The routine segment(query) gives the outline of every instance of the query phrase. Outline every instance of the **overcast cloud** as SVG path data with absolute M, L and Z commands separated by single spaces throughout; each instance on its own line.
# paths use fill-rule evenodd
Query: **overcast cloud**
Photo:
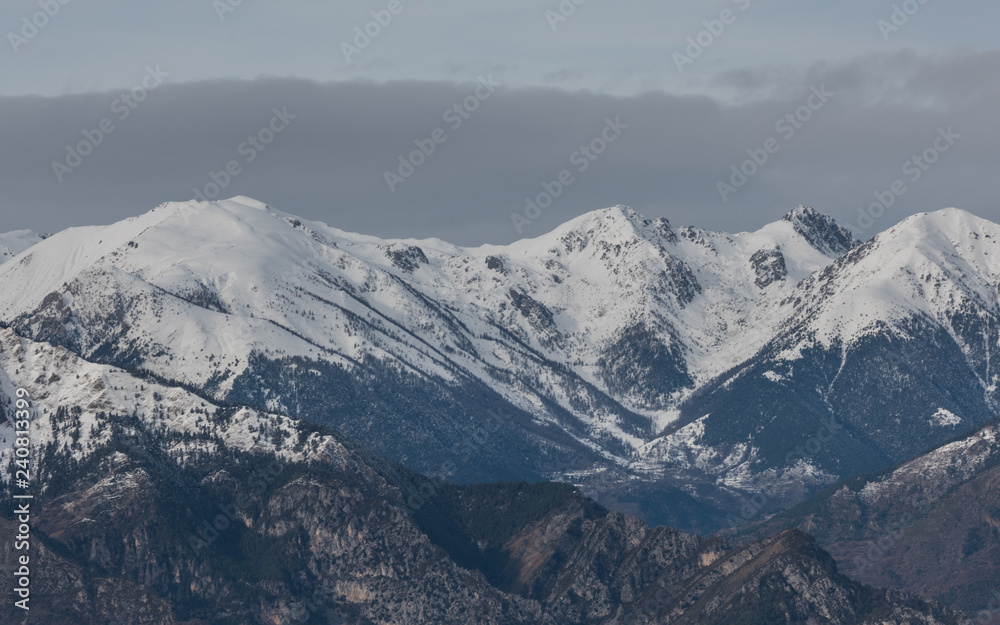
M 648 215 L 728 231 L 758 228 L 802 202 L 856 227 L 868 224 L 857 212 L 900 181 L 907 189 L 861 234 L 868 237 L 911 213 L 956 206 L 1000 222 L 996 193 L 1000 52 L 988 49 L 985 25 L 993 4 L 977 18 L 929 2 L 885 42 L 875 23 L 893 4 L 845 2 L 838 13 L 790 2 L 757 2 L 741 13 L 738 2 L 703 4 L 624 3 L 612 14 L 608 4 L 591 0 L 553 33 L 538 3 L 486 3 L 465 11 L 455 2 L 407 6 L 353 63 L 346 63 L 339 45 L 378 3 L 344 3 L 334 19 L 326 2 L 289 2 L 283 10 L 251 0 L 220 20 L 209 2 L 183 2 L 156 22 L 160 8 L 105 1 L 96 13 L 72 1 L 15 54 L 5 50 L 0 106 L 0 232 L 20 228 L 51 231 L 74 225 L 106 223 L 144 212 L 164 201 L 188 200 L 230 176 L 219 196 L 249 195 L 301 216 L 350 230 L 390 237 L 439 237 L 464 245 L 539 235 L 576 214 L 625 203 Z M 682 75 L 672 57 L 708 17 L 732 8 L 736 20 Z M 565 170 L 573 176 L 558 198 L 518 232 L 511 218 Z M 399 158 L 418 150 L 417 140 L 434 149 L 404 182 L 387 183 L 386 171 L 401 173 Z M 0 18 L 12 30 L 35 3 L 6 3 Z M 603 134 L 616 140 L 592 160 L 578 151 Z M 100 141 L 79 164 L 66 147 L 95 142 Z M 503 45 L 505 32 L 521 33 L 529 21 L 536 28 L 516 44 Z M 152 90 L 136 89 L 142 103 L 122 98 L 145 81 Z M 152 19 L 144 32 L 134 22 L 142 11 Z M 220 174 L 235 160 L 239 175 Z M 754 173 L 743 182 L 732 166 Z M 617 119 L 620 137 L 604 129 Z M 252 78 L 262 74 L 298 76 L 294 78 Z M 477 87 L 479 77 L 502 86 Z

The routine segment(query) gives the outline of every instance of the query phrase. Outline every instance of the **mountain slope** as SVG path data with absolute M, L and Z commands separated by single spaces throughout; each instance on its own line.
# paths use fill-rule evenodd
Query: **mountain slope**
M 733 549 L 720 539 L 707 540 L 664 527 L 651 529 L 634 516 L 607 512 L 567 485 L 552 484 L 500 484 L 457 486 L 419 475 L 377 456 L 333 431 L 318 430 L 304 421 L 233 406 L 215 406 L 179 387 L 83 360 L 60 347 L 18 338 L 8 329 L 0 346 L 0 411 L 6 424 L 12 419 L 14 388 L 30 389 L 32 445 L 32 617 L 53 624 L 93 625 L 117 621 L 146 625 L 293 623 L 479 623 L 483 625 L 717 622 L 764 613 L 787 615 L 788 622 L 803 622 L 821 613 L 828 623 L 881 623 L 888 617 L 930 624 L 962 622 L 960 618 L 902 594 L 869 589 L 838 575 L 829 558 L 801 534 L 791 533 Z M 5 511 L 0 528 L 6 537 L 20 530 Z M 6 482 L 0 500 L 4 511 L 13 510 L 11 485 Z M 1 541 L 4 562 L 11 562 L 13 541 Z M 0 570 L 0 583 L 14 584 L 11 567 Z M 775 596 L 772 588 L 796 589 Z
M 0 302 L 0 319 L 25 336 L 58 343 L 91 360 L 151 373 L 201 390 L 217 401 L 235 401 L 282 412 L 308 412 L 318 421 L 339 426 L 391 456 L 428 471 L 438 471 L 450 448 L 470 439 L 489 438 L 491 451 L 479 465 L 459 468 L 459 479 L 532 477 L 607 463 L 627 465 L 633 450 L 676 416 L 672 408 L 693 386 L 725 366 L 732 352 L 750 353 L 767 337 L 779 296 L 832 258 L 828 255 L 851 244 L 842 230 L 807 208 L 756 233 L 731 236 L 688 228 L 676 233 L 665 219 L 650 221 L 623 206 L 585 215 L 540 238 L 503 247 L 458 248 L 439 241 L 383 241 L 305 222 L 247 198 L 221 202 L 164 205 L 144 215 L 110 226 L 68 230 L 40 243 L 17 265 L 0 269 L 0 282 L 13 297 Z
M 110 226 L 66 230 L 35 245 L 17 262 L 0 266 L 0 322 L 22 337 L 59 344 L 82 358 L 182 386 L 214 403 L 248 405 L 262 413 L 297 414 L 340 430 L 411 468 L 459 481 L 560 479 L 574 482 L 613 507 L 634 506 L 649 519 L 706 531 L 723 524 L 719 511 L 740 510 L 744 498 L 767 492 L 764 509 L 778 510 L 843 477 L 887 467 L 987 421 L 997 409 L 994 358 L 997 342 L 999 227 L 952 209 L 908 219 L 862 246 L 831 219 L 803 206 L 754 233 L 726 234 L 672 226 L 620 206 L 583 215 L 538 238 L 501 246 L 462 248 L 437 240 L 386 241 L 307 222 L 246 197 L 219 202 L 170 204 Z
M 996 374 L 992 365 L 998 355 L 1000 319 L 1000 226 L 953 209 L 911 217 L 804 280 L 784 302 L 791 308 L 779 331 L 756 354 L 698 390 L 685 401 L 677 429 L 639 451 L 652 462 L 678 466 L 699 462 L 728 484 L 766 492 L 767 507 L 774 508 L 797 500 L 814 488 L 852 474 L 870 472 L 906 460 L 941 442 L 988 422 L 998 412 Z
M 995 581 L 1000 577 L 1000 427 L 995 423 L 884 472 L 852 478 L 765 522 L 742 528 L 751 535 L 764 536 L 793 526 L 816 536 L 819 543 L 831 552 L 845 573 L 868 584 L 901 586 L 920 595 L 968 611 L 995 610 L 999 602 Z
M 7 233 L 0 233 L 0 264 L 2 264 L 26 250 L 43 239 L 44 237 L 27 230 L 20 230 Z

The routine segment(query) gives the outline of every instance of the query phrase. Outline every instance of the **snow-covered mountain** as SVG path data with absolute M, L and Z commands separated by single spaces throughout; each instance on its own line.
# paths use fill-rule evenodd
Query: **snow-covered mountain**
M 415 474 L 328 430 L 322 435 L 305 422 L 207 403 L 190 392 L 105 365 L 89 364 L 62 348 L 17 337 L 10 329 L 0 332 L 1 371 L 11 373 L 0 386 L 0 414 L 6 422 L 14 413 L 11 385 L 30 387 L 38 412 L 28 419 L 37 445 L 27 459 L 32 483 L 0 484 L 0 500 L 8 508 L 23 507 L 23 490 L 30 487 L 31 563 L 42 563 L 30 586 L 34 621 L 57 625 L 123 622 L 147 625 L 298 622 L 467 625 L 471 618 L 482 625 L 518 625 L 754 622 L 758 614 L 780 614 L 798 623 L 819 612 L 831 623 L 959 625 L 972 622 L 902 592 L 867 588 L 839 574 L 832 559 L 802 532 L 791 531 L 739 546 L 720 537 L 704 538 L 663 527 L 651 528 L 634 516 L 605 510 L 566 484 L 499 483 L 456 486 Z M 12 536 L 29 533 L 24 518 L 0 518 L 0 532 Z M 16 585 L 15 567 L 1 567 L 0 583 Z
M 675 431 L 640 450 L 652 465 L 691 458 L 690 449 L 705 450 L 695 460 L 731 485 L 754 490 L 783 480 L 793 499 L 801 496 L 801 483 L 819 484 L 835 477 L 871 471 L 909 459 L 936 444 L 981 425 L 998 415 L 997 362 L 1000 330 L 1000 226 L 953 208 L 912 216 L 808 278 L 783 302 L 792 309 L 777 332 L 760 351 L 702 388 L 686 402 Z M 719 457 L 738 470 L 719 469 Z
M 1000 576 L 1000 560 L 996 556 L 1000 537 L 1000 419 L 890 469 L 873 474 L 851 478 L 825 490 L 795 508 L 759 523 L 742 525 L 740 531 L 748 535 L 767 536 L 794 527 L 811 534 L 837 561 L 839 570 L 856 579 L 878 587 L 899 586 L 950 607 L 989 616 L 997 603 L 992 590 Z
M 19 230 L 6 233 L 0 233 L 0 265 L 21 253 L 43 239 L 44 237 L 29 230 Z
M 439 240 L 385 240 L 345 232 L 292 216 L 246 197 L 219 202 L 165 204 L 141 216 L 109 226 L 66 230 L 34 245 L 17 262 L 0 265 L 0 321 L 21 339 L 56 345 L 82 360 L 190 392 L 213 405 L 244 404 L 263 414 L 299 416 L 339 428 L 377 450 L 423 471 L 461 479 L 568 478 L 608 491 L 637 483 L 682 487 L 682 495 L 710 499 L 804 481 L 804 492 L 781 491 L 782 502 L 861 467 L 883 464 L 981 423 L 996 400 L 991 368 L 999 280 L 990 259 L 1000 228 L 954 209 L 910 219 L 862 246 L 831 219 L 803 206 L 756 232 L 730 235 L 648 219 L 623 206 L 588 213 L 540 237 L 503 246 L 458 247 Z M 851 433 L 835 443 L 784 461 L 832 416 Z M 892 397 L 867 397 L 904 375 L 918 398 L 883 415 Z M 876 343 L 906 339 L 911 348 L 887 365 Z M 978 386 L 980 399 L 946 399 L 947 390 Z

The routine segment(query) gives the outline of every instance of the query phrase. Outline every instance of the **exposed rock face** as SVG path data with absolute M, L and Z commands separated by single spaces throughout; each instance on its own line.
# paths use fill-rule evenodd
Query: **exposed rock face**
M 755 233 L 729 235 L 653 222 L 622 206 L 583 216 L 547 236 L 498 248 L 459 248 L 440 242 L 378 242 L 241 202 L 172 206 L 105 228 L 60 233 L 0 267 L 0 465 L 10 467 L 12 389 L 29 386 L 39 414 L 33 428 L 39 490 L 33 525 L 41 570 L 35 579 L 46 623 L 294 623 L 444 623 L 588 625 L 679 622 L 930 623 L 956 620 L 902 594 L 870 590 L 839 575 L 826 554 L 801 534 L 774 527 L 738 548 L 602 510 L 566 486 L 509 484 L 454 487 L 420 477 L 348 441 L 350 435 L 400 463 L 461 482 L 559 478 L 601 488 L 627 510 L 711 530 L 748 495 L 765 493 L 763 517 L 846 475 L 879 471 L 993 420 L 1000 397 L 993 364 L 1000 360 L 999 227 L 954 210 L 912 217 L 861 247 L 830 220 L 804 207 Z M 967 475 L 929 511 L 917 506 L 912 535 L 928 537 L 886 554 L 860 581 L 895 584 L 974 610 L 990 603 L 996 576 L 997 485 L 992 443 L 971 439 L 970 454 L 952 448 L 913 470 L 922 475 Z M 880 476 L 804 522 L 843 564 L 894 529 L 880 522 L 912 491 L 882 482 Z
M 780 251 L 776 250 L 760 250 L 751 257 L 750 261 L 756 275 L 755 284 L 762 289 L 779 280 L 784 280 L 787 276 L 787 269 L 784 257 Z
M 1000 578 L 1000 426 L 994 424 L 879 474 L 852 478 L 759 526 L 743 528 L 760 537 L 791 526 L 814 534 L 821 545 L 830 551 L 844 573 L 865 583 L 883 586 L 896 585 L 964 611 L 992 611 L 990 618 L 996 617 L 1000 599 L 996 581 Z
M 535 333 L 538 340 L 544 345 L 556 345 L 562 342 L 562 338 L 559 332 L 558 327 L 554 321 L 553 313 L 543 304 L 515 288 L 511 288 L 508 292 L 509 298 L 515 310 L 526 320 Z
M 697 295 L 702 292 L 702 288 L 694 273 L 688 265 L 679 259 L 664 255 L 663 258 L 666 266 L 666 270 L 665 274 L 673 291 L 676 293 L 677 300 L 682 306 L 691 303 Z
M 507 273 L 506 266 L 502 258 L 498 256 L 488 256 L 486 259 L 487 268 L 496 271 L 501 274 L 506 275 Z
M 767 622 L 883 623 L 894 617 L 915 624 L 959 623 L 958 619 L 902 594 L 871 590 L 838 574 L 831 558 L 802 533 L 791 532 L 732 550 L 721 538 L 708 540 L 665 527 L 650 528 L 635 516 L 607 512 L 564 484 L 495 484 L 457 487 L 419 476 L 351 445 L 331 444 L 326 462 L 291 464 L 223 449 L 180 466 L 165 451 L 154 433 L 119 436 L 84 466 L 74 466 L 71 456 L 51 451 L 46 461 L 73 476 L 56 482 L 36 499 L 34 604 L 48 625 L 103 625 L 114 621 L 147 625 L 336 623 L 341 624 L 567 625 L 753 622 L 759 613 L 780 619 Z M 0 584 L 14 583 L 7 570 L 0 573 Z M 11 521 L 1 521 L 0 531 L 14 531 Z
M 390 260 L 394 266 L 405 272 L 411 273 L 421 265 L 425 265 L 429 262 L 424 252 L 420 247 L 402 244 L 393 244 L 386 247 L 385 254 Z
M 661 217 L 653 221 L 654 226 L 658 233 L 662 236 L 665 241 L 671 244 L 676 244 L 679 240 L 677 235 L 670 223 L 668 219 Z
M 12 592 L 0 609 L 0 623 L 45 623 L 49 625 L 82 625 L 118 623 L 122 625 L 181 625 L 174 617 L 170 601 L 157 595 L 152 589 L 75 563 L 53 552 L 46 543 L 35 538 L 30 549 L 31 593 L 28 613 L 13 607 L 14 596 Z M 0 536 L 4 537 L 4 543 L 0 547 L 0 558 L 6 566 L 0 569 L 0 581 L 9 589 L 14 587 L 13 571 L 18 567 L 13 564 L 24 551 L 13 551 L 7 538 L 18 534 L 18 523 L 7 519 L 0 519 Z
M 850 231 L 836 223 L 831 217 L 822 214 L 811 207 L 803 206 L 798 206 L 783 217 L 783 220 L 792 223 L 796 232 L 803 236 L 813 247 L 822 252 L 837 256 L 841 255 L 857 246 L 859 242 Z
M 435 473 L 462 441 L 481 438 L 475 463 L 459 463 L 452 478 L 465 482 L 550 478 L 584 484 L 608 464 L 629 468 L 616 483 L 603 483 L 603 502 L 635 495 L 664 513 L 645 520 L 700 531 L 722 527 L 731 502 L 778 482 L 806 485 L 780 503 L 791 503 L 841 476 L 893 462 L 914 445 L 922 450 L 953 434 L 940 426 L 918 433 L 902 414 L 888 454 L 868 454 L 874 463 L 842 462 L 840 449 L 795 472 L 780 466 L 796 439 L 756 431 L 757 415 L 739 424 L 744 398 L 726 402 L 741 407 L 735 416 L 713 408 L 700 440 L 683 429 L 709 412 L 698 399 L 716 393 L 715 382 L 753 365 L 752 359 L 794 324 L 785 321 L 810 294 L 801 287 L 853 244 L 832 220 L 804 207 L 755 232 L 729 234 L 675 226 L 620 205 L 579 216 L 547 234 L 502 246 L 458 247 L 439 240 L 384 240 L 350 233 L 299 218 L 245 197 L 206 203 L 170 204 L 107 227 L 59 233 L 0 265 L 0 324 L 35 342 L 61 345 L 88 362 L 147 374 L 191 390 L 209 402 L 304 416 L 317 424 L 341 429 L 380 453 L 425 473 Z M 826 405 L 812 368 L 792 365 L 779 348 L 780 362 L 761 370 L 762 386 L 733 385 L 751 398 L 769 392 L 778 378 L 791 399 L 806 397 Z M 660 485 L 698 500 L 699 514 L 675 514 Z M 865 449 L 882 426 L 866 427 L 878 414 L 851 414 Z M 895 383 L 897 370 L 858 372 L 875 383 Z M 976 310 L 971 310 L 958 337 L 977 337 Z M 815 431 L 796 404 L 780 415 Z M 970 427 L 978 421 L 979 406 L 967 413 L 941 403 Z M 977 372 L 964 381 L 990 384 L 977 354 Z M 513 416 L 497 428 L 489 415 L 500 411 Z M 914 387 L 937 388 L 924 376 L 913 375 Z M 834 312 L 852 315 L 857 302 L 846 301 Z M 819 295 L 855 294 L 854 284 Z M 961 225 L 961 215 L 942 215 L 942 220 Z M 931 250 L 941 242 L 925 236 Z M 951 360 L 932 368 L 951 369 Z

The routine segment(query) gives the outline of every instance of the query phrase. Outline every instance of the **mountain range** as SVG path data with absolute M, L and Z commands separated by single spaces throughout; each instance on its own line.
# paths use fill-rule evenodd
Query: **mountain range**
M 0 233 L 0 264 L 19 254 L 43 239 L 43 236 L 38 235 L 29 230 L 22 230 L 6 233 Z
M 481 614 L 481 622 L 711 622 L 735 619 L 734 605 L 800 622 L 821 611 L 829 622 L 873 622 L 889 613 L 927 623 L 957 619 L 899 591 L 881 592 L 859 585 L 897 586 L 966 611 L 987 610 L 1000 511 L 980 502 L 970 512 L 951 584 L 926 569 L 936 555 L 923 541 L 869 563 L 858 554 L 885 533 L 885 522 L 907 491 L 908 463 L 976 467 L 930 505 L 912 509 L 913 528 L 942 526 L 931 517 L 981 500 L 988 489 L 992 430 L 998 398 L 993 360 L 1000 341 L 1000 226 L 955 209 L 912 216 L 863 244 L 829 217 L 801 206 L 754 233 L 725 234 L 651 220 L 624 206 L 587 213 L 536 239 L 466 249 L 438 240 L 381 240 L 304 220 L 247 197 L 218 202 L 167 204 L 116 225 L 69 229 L 43 239 L 25 231 L 0 237 L 0 392 L 9 404 L 16 388 L 30 388 L 40 416 L 34 428 L 47 504 L 44 547 L 62 583 L 86 588 L 93 619 L 118 610 L 109 594 L 125 593 L 153 610 L 133 623 L 233 610 L 232 621 L 291 622 L 280 594 L 334 596 L 346 622 L 390 622 L 404 610 L 441 610 L 426 622 L 468 622 L 444 605 Z M 220 561 L 205 562 L 183 551 L 197 530 L 176 534 L 165 520 L 197 529 L 201 504 L 230 496 L 264 458 L 291 469 L 237 514 Z M 282 564 L 254 579 L 232 575 L 234 561 L 288 551 L 315 577 L 301 580 Z M 441 580 L 442 603 L 399 606 L 415 566 Z M 266 586 L 271 598 L 252 616 L 219 603 Z M 391 560 L 396 535 L 410 536 L 430 551 Z M 387 558 L 378 584 L 351 585 L 348 561 L 370 574 Z M 13 426 L 0 426 L 0 462 L 12 461 Z M 635 610 L 657 583 L 665 588 L 652 616 Z M 346 556 L 343 531 L 368 554 Z M 501 508 L 501 532 L 481 517 Z M 365 511 L 363 531 L 345 497 Z M 342 519 L 327 537 L 322 519 Z M 732 538 L 698 538 L 722 529 Z M 824 592 L 802 604 L 817 583 Z M 524 483 L 569 482 L 574 488 Z
M 680 228 L 621 207 L 588 213 L 537 239 L 471 249 L 436 241 L 386 241 L 307 222 L 244 197 L 217 203 L 170 204 L 112 226 L 68 230 L 49 238 L 1 268 L 0 320 L 23 336 L 66 347 L 90 360 L 177 381 L 217 401 L 247 404 L 343 428 L 354 438 L 424 473 L 437 473 L 463 442 L 484 440 L 476 462 L 454 467 L 454 480 L 565 478 L 600 492 L 608 482 L 685 485 L 674 497 L 701 511 L 768 488 L 782 506 L 844 477 L 889 466 L 991 419 L 997 400 L 991 360 L 996 347 L 999 271 L 989 255 L 1000 228 L 955 209 L 911 217 L 862 246 L 831 219 L 803 206 L 754 233 L 732 235 Z M 826 422 L 837 425 L 831 442 L 803 449 Z

